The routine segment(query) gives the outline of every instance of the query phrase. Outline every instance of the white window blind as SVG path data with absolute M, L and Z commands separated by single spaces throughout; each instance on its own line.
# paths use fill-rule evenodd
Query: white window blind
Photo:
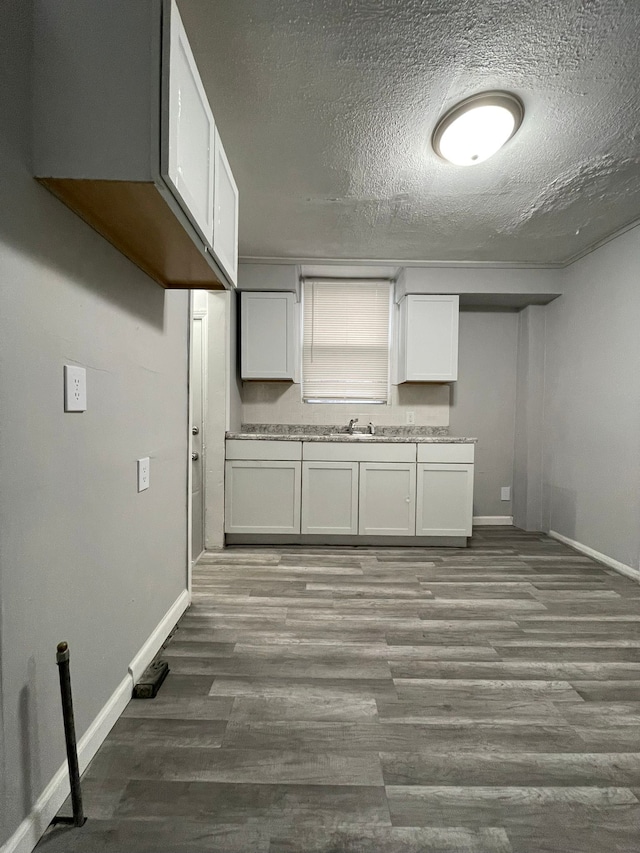
M 389 342 L 391 283 L 386 281 L 311 281 L 303 282 L 303 399 L 308 402 L 364 402 L 387 403 L 389 394 Z

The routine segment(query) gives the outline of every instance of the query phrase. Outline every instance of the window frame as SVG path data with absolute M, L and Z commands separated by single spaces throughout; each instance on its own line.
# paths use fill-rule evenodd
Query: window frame
M 339 405 L 391 405 L 392 373 L 394 369 L 393 358 L 395 318 L 395 280 L 386 278 L 382 279 L 370 278 L 344 278 L 314 277 L 310 276 L 300 278 L 299 348 L 299 363 L 301 400 L 303 404 L 318 405 L 326 404 Z M 305 385 L 304 362 L 305 293 L 305 284 L 317 283 L 362 283 L 387 284 L 389 289 L 389 307 L 388 318 L 386 399 L 342 398 L 306 398 L 304 391 Z

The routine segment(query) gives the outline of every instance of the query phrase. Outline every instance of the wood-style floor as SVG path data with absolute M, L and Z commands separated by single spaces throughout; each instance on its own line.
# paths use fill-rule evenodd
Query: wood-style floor
M 544 536 L 506 528 L 479 528 L 467 550 L 409 549 L 233 548 L 204 556 L 196 569 L 194 602 L 163 652 L 172 670 L 156 700 L 132 700 L 84 776 L 87 823 L 82 830 L 53 828 L 41 843 L 42 851 L 129 853 L 133 851 L 267 853 L 631 853 L 640 851 L 640 586 Z

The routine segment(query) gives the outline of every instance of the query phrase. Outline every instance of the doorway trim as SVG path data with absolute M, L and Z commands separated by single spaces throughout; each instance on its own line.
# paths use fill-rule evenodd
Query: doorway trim
M 193 514 L 192 486 L 193 482 L 191 455 L 193 451 L 193 393 L 194 377 L 199 371 L 202 384 L 202 424 L 201 437 L 202 441 L 201 452 L 203 472 L 206 472 L 206 445 L 205 440 L 206 430 L 207 394 L 208 312 L 207 307 L 208 291 L 190 291 L 189 303 L 189 332 L 188 411 L 187 489 L 187 589 L 191 600 L 193 568 L 200 554 L 194 556 L 192 546 Z M 196 321 L 201 323 L 201 357 L 199 365 L 195 363 L 193 349 L 193 325 Z M 206 476 L 202 477 L 203 507 L 206 502 Z M 196 293 L 205 297 L 204 304 L 199 297 L 196 301 Z

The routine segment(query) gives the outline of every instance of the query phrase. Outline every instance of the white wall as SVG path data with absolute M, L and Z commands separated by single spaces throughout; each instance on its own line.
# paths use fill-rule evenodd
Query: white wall
M 514 454 L 514 437 L 518 314 L 514 312 L 462 311 L 460 315 L 459 342 L 459 379 L 452 387 L 450 415 L 450 431 L 452 435 L 477 437 L 474 491 L 474 516 L 512 516 L 512 502 L 500 500 L 500 487 L 512 485 Z
M 546 365 L 544 411 L 544 526 L 637 569 L 640 550 L 640 292 L 638 272 L 640 268 L 640 227 L 613 240 L 568 268 L 564 275 L 564 295 L 547 307 L 546 334 Z
M 163 291 L 30 177 L 30 103 L 31 3 L 9 0 L 0 6 L 0 79 L 0 172 L 3 190 L 0 211 L 0 441 L 1 743 L 0 845 L 12 835 L 65 758 L 55 651 L 58 640 L 70 643 L 77 730 L 80 738 L 127 673 L 128 665 L 186 585 L 187 359 L 188 293 Z M 82 415 L 63 413 L 63 363 L 83 364 L 87 369 L 88 411 Z M 138 495 L 136 488 L 136 458 L 151 456 L 151 489 Z

